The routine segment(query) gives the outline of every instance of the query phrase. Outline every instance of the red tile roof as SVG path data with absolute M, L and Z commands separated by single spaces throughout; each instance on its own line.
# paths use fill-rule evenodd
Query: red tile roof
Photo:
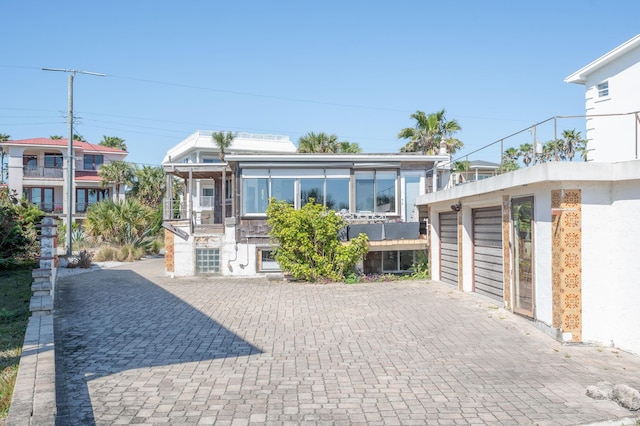
M 33 139 L 11 140 L 3 143 L 6 144 L 21 145 L 42 146 L 47 146 L 68 147 L 68 139 L 31 138 Z M 107 147 L 91 143 L 74 140 L 73 144 L 74 148 L 79 148 L 86 152 L 92 152 L 115 153 L 127 154 L 127 152 L 119 149 Z

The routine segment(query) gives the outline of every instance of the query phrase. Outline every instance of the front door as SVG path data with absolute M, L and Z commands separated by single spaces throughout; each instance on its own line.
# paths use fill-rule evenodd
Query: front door
M 513 311 L 522 315 L 532 318 L 534 317 L 534 304 L 533 263 L 534 242 L 533 237 L 534 201 L 533 197 L 513 198 L 511 208 L 513 228 L 513 256 L 514 262 L 513 293 L 514 297 Z

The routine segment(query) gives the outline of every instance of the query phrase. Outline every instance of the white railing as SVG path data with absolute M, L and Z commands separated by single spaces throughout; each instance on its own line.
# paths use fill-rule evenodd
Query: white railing
M 249 133 L 245 132 L 238 132 L 234 134 L 237 139 L 267 140 L 284 141 L 289 141 L 289 137 L 282 135 L 260 134 Z M 208 131 L 198 130 L 198 136 L 211 136 L 212 131 Z

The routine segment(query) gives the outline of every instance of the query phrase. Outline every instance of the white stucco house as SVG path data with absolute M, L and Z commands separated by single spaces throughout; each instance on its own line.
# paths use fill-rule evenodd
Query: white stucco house
M 640 354 L 640 288 L 638 281 L 640 266 L 637 256 L 640 239 L 640 161 L 637 156 L 637 112 L 640 108 L 640 35 L 625 43 L 568 77 L 567 82 L 586 84 L 586 105 L 588 116 L 589 162 L 548 162 L 420 196 L 416 204 L 427 211 L 432 277 L 462 291 L 476 292 L 494 300 L 496 304 L 530 319 L 542 329 L 561 341 L 601 344 Z M 624 114 L 632 121 L 615 125 L 608 113 Z
M 567 77 L 566 82 L 584 85 L 585 91 L 587 122 L 587 136 L 590 150 L 589 159 L 596 161 L 625 161 L 631 159 L 639 159 L 638 130 L 640 124 L 640 34 L 639 34 Z

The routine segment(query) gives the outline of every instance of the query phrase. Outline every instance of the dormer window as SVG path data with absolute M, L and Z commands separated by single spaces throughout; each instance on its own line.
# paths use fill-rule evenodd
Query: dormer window
M 609 96 L 609 92 L 608 81 L 607 81 L 597 84 L 598 96 L 600 98 L 607 97 Z

